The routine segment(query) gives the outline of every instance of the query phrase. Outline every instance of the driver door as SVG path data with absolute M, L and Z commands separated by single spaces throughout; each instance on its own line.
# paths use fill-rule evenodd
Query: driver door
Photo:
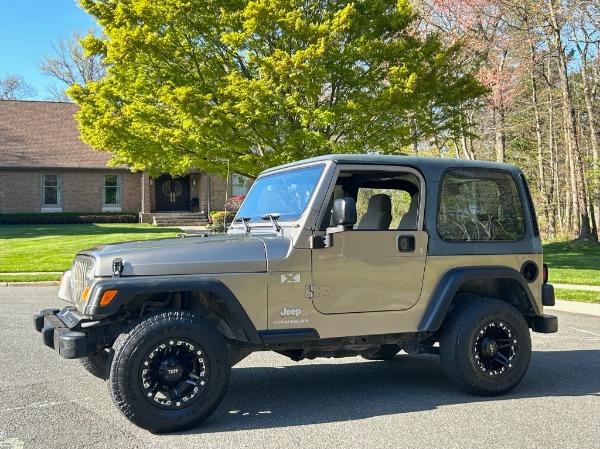
M 329 236 L 327 247 L 312 249 L 312 290 L 309 294 L 316 310 L 323 314 L 340 314 L 385 311 L 396 311 L 410 309 L 420 298 L 427 252 L 428 235 L 423 229 L 424 180 L 415 169 L 396 167 L 392 169 L 387 167 L 380 171 L 370 168 L 348 172 L 340 171 L 331 194 L 331 205 L 334 198 L 353 198 L 357 209 L 357 224 L 338 229 L 326 218 Z M 371 210 L 373 204 L 380 209 Z
M 328 248 L 314 249 L 312 255 L 313 271 L 313 304 L 316 310 L 323 314 L 329 314 L 403 310 L 410 308 L 418 301 L 421 291 L 425 264 L 428 235 L 423 231 L 374 230 L 370 231 L 350 230 L 333 234 L 333 245 Z

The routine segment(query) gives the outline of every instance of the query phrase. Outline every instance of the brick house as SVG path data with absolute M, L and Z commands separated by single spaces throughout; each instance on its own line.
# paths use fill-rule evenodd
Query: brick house
M 209 175 L 198 170 L 189 172 L 186 176 L 175 178 L 166 173 L 155 179 L 149 177 L 144 173 L 131 172 L 127 167 L 106 167 L 110 157 L 108 153 L 94 151 L 80 140 L 74 115 L 79 107 L 73 103 L 0 100 L 0 213 L 81 212 L 116 211 L 137 212 L 141 221 L 174 224 L 169 217 L 186 216 L 181 219 L 203 220 L 211 210 L 223 210 L 227 191 L 228 196 L 246 193 L 248 184 L 243 178 L 233 175 L 229 181 L 218 175 Z

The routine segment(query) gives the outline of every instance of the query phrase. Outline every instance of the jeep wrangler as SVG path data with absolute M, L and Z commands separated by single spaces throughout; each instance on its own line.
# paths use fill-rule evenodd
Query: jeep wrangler
M 477 161 L 377 155 L 327 155 L 268 169 L 257 178 L 225 235 L 210 235 L 104 245 L 79 252 L 60 282 L 58 297 L 72 304 L 60 310 L 47 308 L 34 316 L 34 324 L 45 344 L 67 359 L 80 359 L 90 372 L 107 381 L 114 404 L 132 423 L 154 432 L 177 431 L 196 426 L 217 408 L 227 389 L 232 366 L 254 351 L 274 351 L 297 361 L 307 358 L 360 356 L 372 360 L 390 359 L 400 352 L 439 354 L 444 373 L 461 388 L 475 395 L 496 396 L 512 390 L 525 375 L 531 356 L 530 332 L 557 332 L 557 317 L 543 313 L 543 306 L 554 306 L 554 291 L 543 261 L 541 240 L 532 200 L 523 173 L 512 165 Z

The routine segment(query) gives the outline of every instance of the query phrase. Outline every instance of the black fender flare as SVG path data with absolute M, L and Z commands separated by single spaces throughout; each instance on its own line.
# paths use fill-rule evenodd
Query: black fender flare
M 537 313 L 537 307 L 533 296 L 522 274 L 513 268 L 502 266 L 492 266 L 486 267 L 473 266 L 450 269 L 440 280 L 427 306 L 418 328 L 419 332 L 436 331 L 440 328 L 454 298 L 461 285 L 468 281 L 478 279 L 509 279 L 515 281 L 519 284 L 526 295 L 531 306 Z
M 187 291 L 202 291 L 214 293 L 225 305 L 230 312 L 232 317 L 243 331 L 250 343 L 257 344 L 263 344 L 259 333 L 240 302 L 230 289 L 222 281 L 202 275 L 180 275 L 174 276 L 128 277 L 98 279 L 92 287 L 92 296 L 86 311 L 87 315 L 91 315 L 95 318 L 106 317 L 116 313 L 127 300 L 141 294 L 156 293 L 165 293 Z M 99 306 L 103 293 L 108 290 L 118 290 L 117 296 L 106 306 Z

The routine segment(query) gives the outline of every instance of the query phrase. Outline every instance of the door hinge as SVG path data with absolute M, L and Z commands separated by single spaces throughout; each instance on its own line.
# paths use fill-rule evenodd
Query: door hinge
M 330 294 L 330 287 L 325 286 L 307 285 L 306 288 L 306 293 L 305 297 L 311 299 L 317 297 L 321 297 L 326 296 Z

